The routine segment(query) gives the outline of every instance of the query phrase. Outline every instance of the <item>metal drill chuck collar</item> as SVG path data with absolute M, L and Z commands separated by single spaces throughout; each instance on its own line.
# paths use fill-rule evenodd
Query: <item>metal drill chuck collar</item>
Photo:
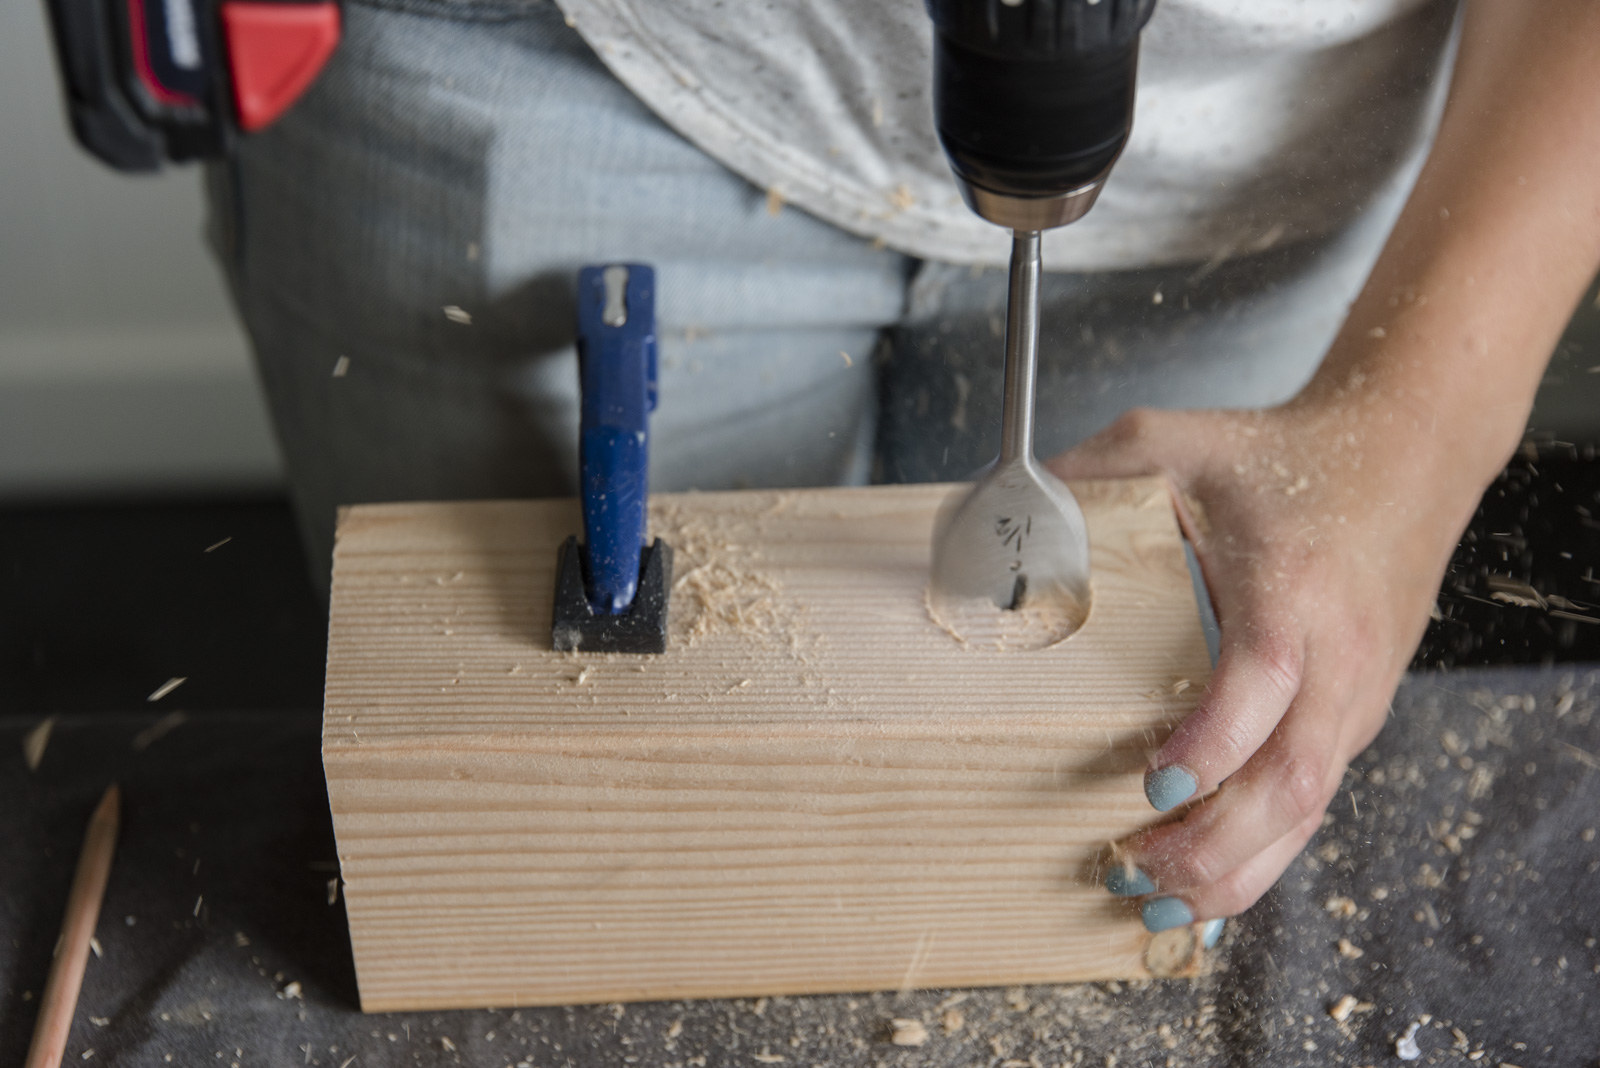
M 1040 197 L 1022 197 L 994 191 L 972 183 L 962 173 L 956 173 L 956 182 L 965 202 L 978 215 L 988 221 L 1014 231 L 1043 231 L 1072 223 L 1083 216 L 1092 207 L 1104 185 L 1105 174 L 1091 183 L 1060 195 Z M 1109 163 L 1104 170 L 1110 172 Z

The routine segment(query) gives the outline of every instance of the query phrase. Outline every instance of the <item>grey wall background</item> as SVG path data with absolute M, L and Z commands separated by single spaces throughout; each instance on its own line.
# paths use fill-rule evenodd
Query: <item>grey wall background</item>
M 77 148 L 66 128 L 41 0 L 0 1 L 0 197 L 0 500 L 264 486 L 279 480 L 279 462 L 244 340 L 204 245 L 199 175 L 191 166 L 152 177 L 116 175 Z

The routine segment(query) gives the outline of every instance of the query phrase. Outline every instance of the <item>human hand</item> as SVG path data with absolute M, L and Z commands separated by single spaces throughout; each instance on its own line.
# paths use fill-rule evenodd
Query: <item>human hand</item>
M 1195 548 L 1219 619 L 1222 649 L 1210 684 L 1194 710 L 1151 759 L 1144 789 L 1160 812 L 1190 805 L 1180 818 L 1136 835 L 1122 844 L 1106 888 L 1125 895 L 1145 895 L 1143 921 L 1151 931 L 1234 915 L 1249 907 L 1270 887 L 1314 834 L 1350 760 L 1378 735 L 1395 689 L 1425 627 L 1449 556 L 1484 487 L 1481 475 L 1438 447 L 1429 435 L 1395 428 L 1425 425 L 1348 400 L 1358 389 L 1264 411 L 1136 411 L 1048 465 L 1059 477 L 1075 479 L 1164 474 L 1171 482 L 1181 521 Z

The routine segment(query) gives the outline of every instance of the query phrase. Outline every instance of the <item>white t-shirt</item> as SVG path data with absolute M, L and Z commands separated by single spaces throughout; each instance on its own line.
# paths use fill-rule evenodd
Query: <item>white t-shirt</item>
M 1133 136 L 1090 215 L 1045 237 L 1046 267 L 1059 270 L 1115 269 L 1218 259 L 1336 230 L 1412 168 L 1437 118 L 1456 0 L 1161 0 L 1143 36 Z M 558 0 L 567 16 L 616 76 L 676 130 L 728 167 L 779 198 L 847 230 L 919 257 L 956 262 L 1004 263 L 1009 236 L 971 213 L 959 197 L 934 133 L 930 101 L 931 24 L 920 0 Z

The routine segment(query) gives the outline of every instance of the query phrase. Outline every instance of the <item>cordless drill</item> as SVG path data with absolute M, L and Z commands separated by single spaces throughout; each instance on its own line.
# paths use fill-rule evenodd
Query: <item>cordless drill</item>
M 926 0 L 934 24 L 933 97 L 937 131 L 966 203 L 980 216 L 1013 232 L 1006 333 L 1001 436 L 998 460 L 942 512 L 934 538 L 932 590 L 941 605 L 974 598 L 1015 610 L 1042 596 L 1070 607 L 1073 628 L 1086 616 L 1090 593 L 1090 556 L 1086 523 L 1069 489 L 1033 459 L 1033 430 L 1039 325 L 1040 231 L 1076 221 L 1089 211 L 1127 141 L 1132 124 L 1139 35 L 1154 10 L 1155 0 Z

